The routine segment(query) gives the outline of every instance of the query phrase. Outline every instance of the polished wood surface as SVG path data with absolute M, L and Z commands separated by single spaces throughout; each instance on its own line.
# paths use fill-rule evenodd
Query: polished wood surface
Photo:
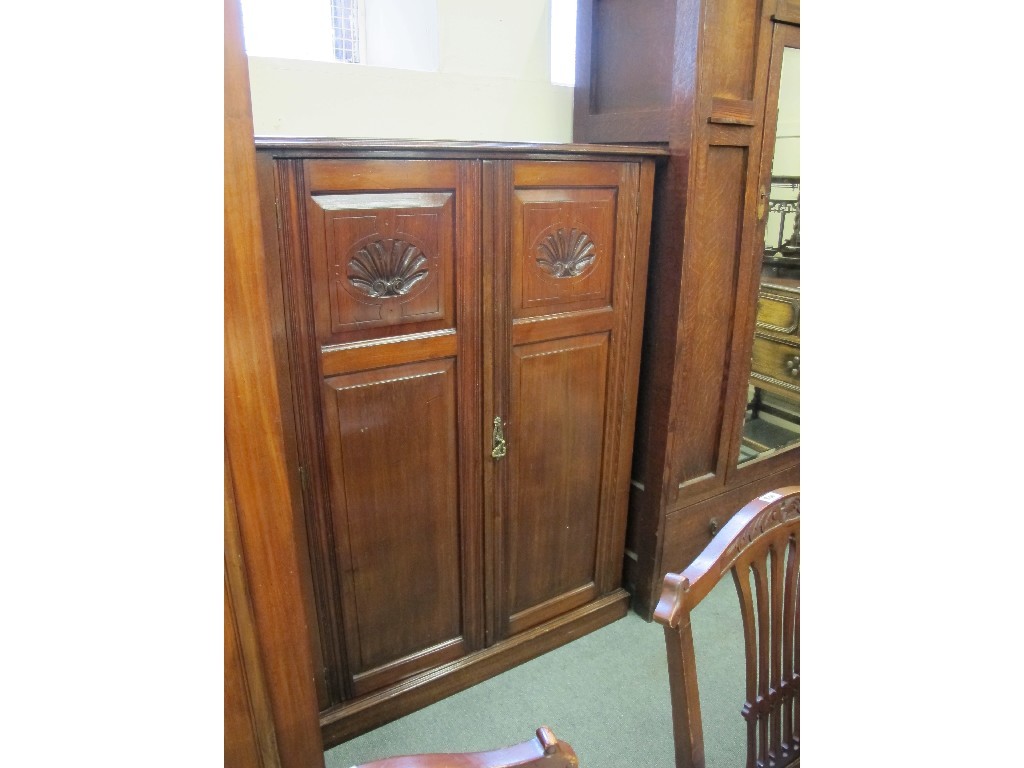
M 263 768 L 281 768 L 263 662 L 257 639 L 257 630 L 252 607 L 238 526 L 237 512 L 231 480 L 226 462 L 225 469 L 225 503 L 224 518 L 225 540 L 225 581 L 224 604 L 225 617 L 224 698 L 224 741 L 225 765 L 230 767 L 259 766 Z
M 682 542 L 667 535 L 671 515 L 701 514 L 696 505 L 799 465 L 799 446 L 737 467 L 742 418 L 750 375 L 751 343 L 763 237 L 760 233 L 760 173 L 773 59 L 774 18 L 780 0 L 675 0 L 630 4 L 621 0 L 584 0 L 579 5 L 574 141 L 660 141 L 671 154 L 657 178 L 629 519 L 627 577 L 636 611 L 649 620 L 664 572 L 686 564 L 708 540 L 700 528 L 697 537 Z M 650 66 L 612 66 L 632 56 Z M 785 14 L 792 20 L 794 3 L 786 3 Z
M 343 594 L 342 617 L 344 622 L 353 695 L 359 695 L 420 670 L 462 656 L 467 649 L 463 613 L 460 538 L 455 363 L 450 359 L 399 366 L 327 379 L 324 408 L 331 487 Z
M 312 634 L 324 743 L 329 745 L 412 710 L 624 614 L 626 596 L 620 585 L 654 171 L 653 152 L 491 145 L 473 160 L 463 145 L 307 141 L 259 143 L 264 223 L 276 235 L 267 239 L 267 266 L 279 304 L 277 368 L 288 380 L 284 402 L 294 429 L 288 444 L 306 519 L 308 550 L 302 572 L 319 620 Z
M 243 47 L 240 11 L 237 0 L 225 0 L 225 212 L 224 378 L 225 460 L 225 765 L 234 768 L 313 768 L 324 764 L 317 731 L 317 706 L 307 621 L 299 576 L 297 528 L 285 466 L 284 445 L 271 334 L 271 313 L 264 275 L 247 64 Z
M 485 752 L 467 753 L 425 754 L 385 758 L 361 764 L 352 768 L 578 768 L 579 763 L 575 753 L 570 745 L 557 739 L 547 727 L 540 727 L 533 739 L 511 747 Z
M 609 551 L 607 545 L 613 523 L 616 486 L 625 484 L 606 464 L 615 465 L 618 453 L 631 449 L 616 437 L 624 414 L 632 414 L 636 407 L 622 400 L 628 380 L 635 372 L 623 374 L 623 360 L 629 353 L 628 327 L 638 320 L 631 300 L 637 244 L 638 164 L 517 161 L 511 171 L 511 251 L 496 256 L 508 258 L 510 316 L 500 322 L 511 329 L 510 359 L 499 376 L 507 380 L 509 438 L 517 447 L 508 457 L 509 484 L 501 558 L 506 567 L 502 634 L 513 634 L 587 602 L 619 586 L 606 572 L 620 569 L 621 549 Z
M 345 667 L 335 682 L 334 700 L 361 696 L 422 670 L 448 662 L 483 644 L 479 539 L 480 453 L 471 449 L 480 418 L 475 390 L 479 375 L 479 236 L 473 228 L 478 216 L 468 202 L 479 183 L 479 168 L 466 161 L 342 159 L 307 161 L 301 168 L 309 248 L 309 286 L 320 374 L 341 373 L 323 380 L 321 414 L 331 513 L 325 527 L 334 539 L 320 544 L 338 583 L 342 601 L 328 610 L 344 636 Z
M 703 768 L 705 761 L 702 722 L 690 614 L 727 572 L 732 574 L 738 595 L 744 635 L 746 678 L 746 700 L 740 710 L 747 724 L 747 765 L 783 766 L 799 764 L 799 559 L 800 487 L 791 485 L 760 495 L 732 516 L 707 547 L 682 573 L 667 573 L 654 617 L 664 628 L 669 669 L 677 768 Z
M 628 145 L 590 143 L 546 143 L 418 140 L 412 139 L 366 139 L 322 137 L 257 136 L 255 140 L 257 149 L 273 156 L 320 158 L 327 152 L 341 152 L 347 155 L 356 155 L 375 158 L 432 159 L 442 158 L 487 160 L 514 157 L 522 159 L 579 159 L 591 156 L 602 159 L 649 157 L 664 158 L 668 154 L 663 147 L 632 144 Z

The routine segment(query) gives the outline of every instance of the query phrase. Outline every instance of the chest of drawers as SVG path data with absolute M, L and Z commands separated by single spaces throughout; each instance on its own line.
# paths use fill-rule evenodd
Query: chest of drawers
M 800 288 L 783 281 L 773 282 L 762 282 L 758 295 L 757 315 L 753 345 L 750 385 L 799 404 L 800 392 Z

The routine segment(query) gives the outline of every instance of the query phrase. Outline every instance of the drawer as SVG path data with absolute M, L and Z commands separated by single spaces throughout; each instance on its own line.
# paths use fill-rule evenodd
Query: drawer
M 799 336 L 799 294 L 795 294 L 790 291 L 775 291 L 765 285 L 760 291 L 758 297 L 756 322 L 758 330 L 768 331 L 773 333 Z
M 751 368 L 751 383 L 759 387 L 773 391 L 789 399 L 798 399 L 800 390 L 799 383 L 800 351 L 799 343 L 785 341 L 756 334 L 754 339 Z

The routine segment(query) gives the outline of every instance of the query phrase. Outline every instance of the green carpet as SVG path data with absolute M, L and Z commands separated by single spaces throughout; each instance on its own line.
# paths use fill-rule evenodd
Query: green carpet
M 665 646 L 662 626 L 645 622 L 632 612 L 619 621 L 433 705 L 325 751 L 326 768 L 344 768 L 381 757 L 415 753 L 489 750 L 531 739 L 537 727 L 544 724 L 576 750 L 582 768 L 673 767 L 674 756 Z M 743 648 L 737 596 L 729 576 L 700 605 L 693 621 L 708 768 L 734 768 L 745 761 L 745 726 L 739 712 L 743 702 Z

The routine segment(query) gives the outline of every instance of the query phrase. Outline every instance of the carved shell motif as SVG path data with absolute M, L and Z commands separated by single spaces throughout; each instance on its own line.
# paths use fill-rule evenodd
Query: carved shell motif
M 404 296 L 418 283 L 427 277 L 429 270 L 421 268 L 429 261 L 418 248 L 402 240 L 385 239 L 372 242 L 361 248 L 349 262 L 348 282 L 371 298 L 380 298 Z
M 541 254 L 536 261 L 545 272 L 557 278 L 569 278 L 578 276 L 596 260 L 595 246 L 588 234 L 574 227 L 567 236 L 564 229 L 560 228 L 556 233 L 547 236 L 538 247 Z

